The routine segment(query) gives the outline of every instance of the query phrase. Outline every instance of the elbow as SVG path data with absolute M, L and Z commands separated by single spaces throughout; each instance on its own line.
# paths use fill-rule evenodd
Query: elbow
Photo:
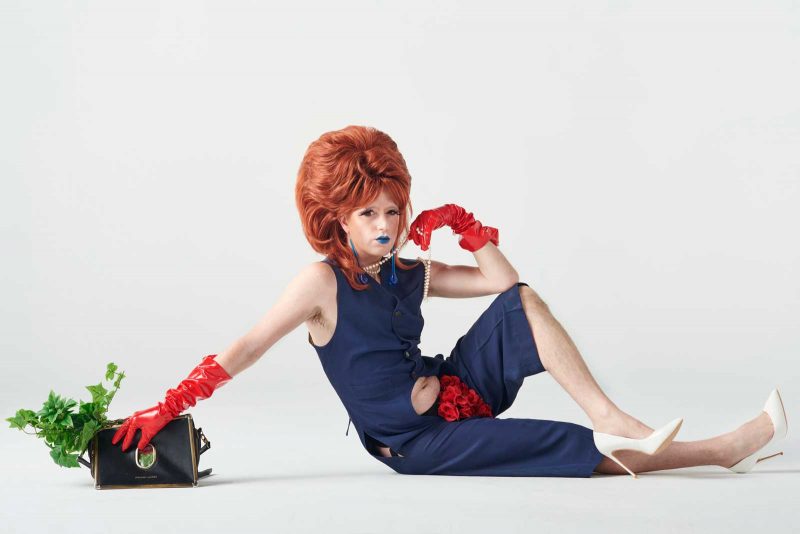
M 500 292 L 504 292 L 512 287 L 516 286 L 519 282 L 519 275 L 515 271 L 514 275 L 505 281 L 500 287 Z
M 520 280 L 519 273 L 514 269 L 509 281 L 508 286 L 516 285 Z

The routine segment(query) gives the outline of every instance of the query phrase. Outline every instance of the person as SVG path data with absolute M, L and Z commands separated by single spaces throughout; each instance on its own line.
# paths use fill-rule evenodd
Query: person
M 676 419 L 655 430 L 619 408 L 598 386 L 577 348 L 541 296 L 525 283 L 499 249 L 499 231 L 478 221 L 472 213 L 453 203 L 422 211 L 411 224 L 410 175 L 401 152 L 390 136 L 372 127 L 352 126 L 325 133 L 308 146 L 298 172 L 294 195 L 306 239 L 325 259 L 305 267 L 289 284 L 275 304 L 251 330 L 222 353 L 208 355 L 176 388 L 168 390 L 164 401 L 133 414 L 119 427 L 111 441 L 126 452 L 139 432 L 138 448 L 142 450 L 169 421 L 228 382 L 255 362 L 281 338 L 305 322 L 310 346 L 317 352 L 324 372 L 348 413 L 347 432 L 352 424 L 369 455 L 401 474 L 588 477 L 594 474 L 627 474 L 713 464 L 741 473 L 765 458 L 764 451 L 786 437 L 786 416 L 779 394 L 774 390 L 760 415 L 731 432 L 710 439 L 688 442 L 674 441 L 683 419 Z M 422 355 L 419 346 L 424 321 L 420 304 L 429 297 L 461 298 L 497 295 L 466 333 L 459 338 L 448 357 Z M 525 378 L 547 370 L 589 416 L 593 429 L 570 422 L 540 419 L 497 417 L 511 406 Z M 432 232 L 446 225 L 458 236 L 458 245 L 473 254 L 478 267 L 399 257 L 399 250 L 410 240 L 429 252 Z

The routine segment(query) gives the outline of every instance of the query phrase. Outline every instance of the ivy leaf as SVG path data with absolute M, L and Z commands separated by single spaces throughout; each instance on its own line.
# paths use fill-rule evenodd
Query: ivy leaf
M 105 379 L 109 381 L 113 379 L 116 369 L 117 371 L 117 366 L 112 362 L 108 363 L 106 372 Z
M 78 450 L 83 451 L 85 450 L 89 442 L 94 436 L 100 426 L 97 422 L 93 421 L 88 421 L 83 427 L 81 431 L 80 438 L 78 446 Z
M 86 403 L 81 401 L 78 412 L 80 415 L 91 416 L 95 408 L 95 403 Z
M 36 426 L 37 421 L 36 413 L 30 410 L 23 409 L 19 409 L 16 413 L 14 417 L 4 419 L 10 423 L 9 428 L 17 428 L 22 430 L 29 424 Z
M 112 362 L 107 365 L 105 380 L 111 380 L 116 373 L 115 389 L 110 392 L 101 383 L 85 387 L 92 395 L 92 402 L 79 401 L 58 395 L 51 389 L 47 398 L 38 412 L 25 409 L 18 410 L 14 416 L 4 419 L 10 423 L 9 427 L 24 430 L 25 425 L 30 425 L 34 428 L 36 437 L 44 440 L 46 445 L 50 448 L 50 456 L 56 464 L 65 467 L 81 467 L 76 458 L 85 451 L 89 442 L 107 422 L 106 411 L 124 376 L 124 372 L 117 373 L 117 366 Z M 77 414 L 71 410 L 77 406 Z
M 62 445 L 56 445 L 51 449 L 50 454 L 53 459 L 55 463 L 63 467 L 79 467 L 79 464 L 77 460 L 77 454 L 70 454 L 64 451 Z
M 92 395 L 92 402 L 97 404 L 101 401 L 105 400 L 108 391 L 103 387 L 102 382 L 96 385 L 92 385 L 86 386 L 86 389 L 89 390 Z
M 27 424 L 26 418 L 19 413 L 23 410 L 18 410 L 15 416 L 10 418 L 4 419 L 10 423 L 9 428 L 17 428 L 23 430 Z

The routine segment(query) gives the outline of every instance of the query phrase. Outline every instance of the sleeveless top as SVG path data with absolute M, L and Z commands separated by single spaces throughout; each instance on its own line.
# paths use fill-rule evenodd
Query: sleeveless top
M 315 348 L 327 377 L 346 409 L 350 418 L 346 435 L 352 422 L 365 449 L 374 454 L 367 444 L 365 433 L 396 450 L 425 429 L 435 418 L 421 416 L 415 412 L 411 403 L 411 392 L 417 379 L 423 376 L 437 376 L 444 358 L 441 353 L 434 357 L 422 355 L 419 347 L 424 321 L 420 308 L 423 297 L 426 264 L 421 261 L 411 270 L 395 269 L 399 281 L 395 286 L 388 283 L 391 267 L 391 260 L 381 265 L 380 275 L 381 283 L 368 275 L 368 288 L 362 291 L 353 290 L 340 268 L 328 257 L 321 261 L 327 263 L 334 271 L 337 283 L 337 316 L 335 330 L 330 340 L 323 346 L 314 345 L 309 332 L 308 341 Z M 397 259 L 405 265 L 412 265 L 416 260 Z

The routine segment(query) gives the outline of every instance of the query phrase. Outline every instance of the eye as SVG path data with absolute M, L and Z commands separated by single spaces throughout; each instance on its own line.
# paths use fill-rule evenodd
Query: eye
M 367 214 L 373 213 L 373 212 L 372 208 L 361 213 L 362 217 L 364 215 L 369 215 Z M 395 210 L 390 210 L 391 213 L 395 215 L 399 215 L 399 211 Z

